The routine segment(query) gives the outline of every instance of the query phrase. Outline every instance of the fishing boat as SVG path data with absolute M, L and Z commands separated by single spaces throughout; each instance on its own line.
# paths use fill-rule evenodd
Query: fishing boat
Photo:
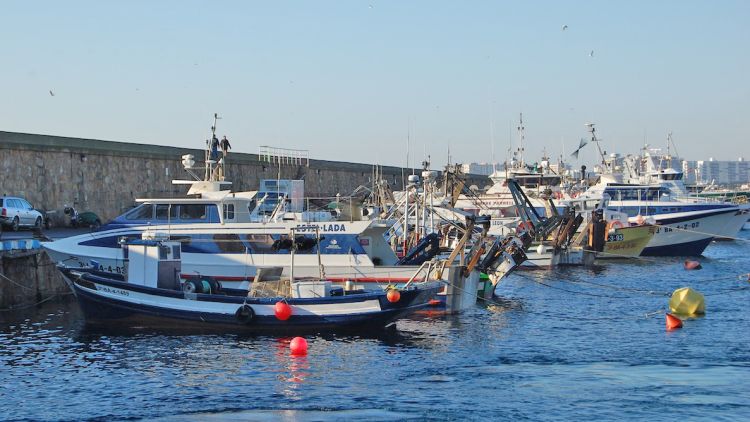
M 311 331 L 322 331 L 382 327 L 402 316 L 428 305 L 442 287 L 442 283 L 433 281 L 408 283 L 398 288 L 364 290 L 335 287 L 325 279 L 281 277 L 281 269 L 260 271 L 248 288 L 242 290 L 223 287 L 217 280 L 207 277 L 194 281 L 183 282 L 179 275 L 181 262 L 181 242 L 154 236 L 150 238 L 130 241 L 125 244 L 128 270 L 125 276 L 104 273 L 92 267 L 76 268 L 62 265 L 57 266 L 75 294 L 87 321 L 97 323 L 156 328 L 168 327 L 194 330 L 215 329 L 254 333 L 288 334 Z
M 620 157 L 617 153 L 606 156 L 599 146 L 599 140 L 595 135 L 594 124 L 589 122 L 588 126 L 592 143 L 596 143 L 602 162 L 599 181 L 578 197 L 608 202 L 607 209 L 628 214 L 628 225 L 641 225 L 645 222 L 656 226 L 656 233 L 641 254 L 647 256 L 700 256 L 712 240 L 719 238 L 734 238 L 747 220 L 750 210 L 748 206 L 688 197 L 682 183 L 682 173 L 670 167 L 664 168 L 656 157 L 646 153 L 639 157 Z
M 496 169 L 489 177 L 493 184 L 483 193 L 469 191 L 458 196 L 454 207 L 476 214 L 493 216 L 493 233 L 506 234 L 504 228 L 509 220 L 517 220 L 518 214 L 513 195 L 508 185 L 509 180 L 515 181 L 525 192 L 529 199 L 529 204 L 536 209 L 539 214 L 545 215 L 545 200 L 541 197 L 545 191 L 549 190 L 555 199 L 562 199 L 562 192 L 560 188 L 562 181 L 562 175 L 554 171 L 549 157 L 544 154 L 541 160 L 533 165 L 528 165 L 524 158 L 525 127 L 522 114 L 519 116 L 518 133 L 518 145 L 509 162 L 505 162 L 502 169 Z M 557 168 L 563 168 L 562 163 L 558 163 Z
M 597 253 L 596 259 L 601 260 L 627 258 L 634 258 L 640 256 L 643 251 L 655 235 L 657 227 L 644 221 L 639 225 L 631 225 L 626 214 L 609 208 L 609 199 L 589 198 L 582 196 L 567 200 L 560 202 L 583 216 L 584 220 L 581 226 L 587 228 L 595 213 L 599 212 L 606 225 L 606 232 L 602 235 L 606 237 L 602 250 Z M 581 238 L 579 244 L 589 240 Z
M 193 180 L 174 180 L 173 184 L 190 186 L 185 196 L 176 198 L 136 198 L 139 205 L 117 217 L 97 231 L 45 243 L 44 248 L 52 260 L 70 267 L 87 268 L 96 263 L 98 271 L 115 275 L 127 276 L 121 243 L 139 238 L 147 231 L 164 232 L 183 242 L 182 268 L 185 274 L 215 277 L 221 281 L 241 283 L 254 277 L 258 267 L 288 266 L 290 250 L 282 246 L 288 243 L 291 229 L 301 236 L 321 232 L 320 242 L 305 242 L 297 251 L 296 263 L 300 275 L 315 276 L 322 261 L 330 275 L 372 277 L 386 282 L 393 277 L 408 279 L 414 269 L 395 266 L 399 259 L 382 236 L 392 223 L 381 219 L 357 218 L 350 214 L 347 220 L 338 220 L 335 212 L 302 210 L 297 207 L 287 208 L 297 200 L 278 191 L 260 195 L 258 191 L 236 192 L 227 189 L 232 184 L 224 178 L 226 164 L 223 159 L 212 159 L 207 145 L 204 166 L 197 166 L 195 157 L 190 154 L 182 156 L 183 167 Z

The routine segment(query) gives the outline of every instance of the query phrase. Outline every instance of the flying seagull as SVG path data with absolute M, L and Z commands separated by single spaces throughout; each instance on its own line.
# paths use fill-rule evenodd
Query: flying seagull
M 590 57 L 593 57 L 594 55 L 594 50 L 591 50 L 591 52 L 589 54 Z
M 51 90 L 49 90 L 50 97 L 51 96 L 55 96 L 54 92 Z
M 568 25 L 563 25 L 562 30 L 564 31 L 568 29 Z

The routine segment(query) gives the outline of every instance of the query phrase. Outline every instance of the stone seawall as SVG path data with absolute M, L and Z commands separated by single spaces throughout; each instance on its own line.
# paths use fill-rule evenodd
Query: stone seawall
M 181 155 L 193 154 L 200 162 L 205 151 L 195 149 L 7 132 L 0 131 L 0 194 L 24 197 L 38 209 L 62 211 L 64 205 L 73 205 L 80 211 L 94 211 L 105 222 L 133 206 L 135 198 L 173 196 L 185 193 L 185 187 L 173 185 L 171 180 L 189 178 L 181 165 Z M 361 185 L 370 186 L 372 177 L 372 165 L 310 159 L 308 165 L 281 165 L 281 179 L 305 179 L 305 195 L 313 197 L 333 197 L 338 193 L 345 197 Z M 261 179 L 275 179 L 279 172 L 279 165 L 265 161 L 255 154 L 229 152 L 226 179 L 232 181 L 232 191 L 257 190 Z M 411 169 L 384 166 L 381 173 L 397 190 L 402 187 L 402 174 L 411 174 Z M 468 175 L 468 184 L 483 187 L 490 183 L 486 176 Z
M 58 297 L 70 295 L 71 291 L 56 268 L 54 264 L 45 253 L 38 250 L 26 251 L 4 252 L 0 253 L 0 309 L 4 310 L 24 308 Z

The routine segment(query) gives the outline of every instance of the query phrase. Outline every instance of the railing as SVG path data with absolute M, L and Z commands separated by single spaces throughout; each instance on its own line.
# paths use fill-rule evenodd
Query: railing
M 281 165 L 296 165 L 300 166 L 303 165 L 309 167 L 309 150 L 302 150 L 290 149 L 267 146 L 259 146 L 258 152 L 259 160 Z

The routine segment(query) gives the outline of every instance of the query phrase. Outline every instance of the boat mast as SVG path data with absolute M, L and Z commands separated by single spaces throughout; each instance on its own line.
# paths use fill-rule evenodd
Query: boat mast
M 525 137 L 524 132 L 525 128 L 523 124 L 523 120 L 522 113 L 519 113 L 519 124 L 517 128 L 519 139 L 519 145 L 517 150 L 519 157 L 519 163 L 518 163 L 521 168 L 525 168 L 525 162 L 523 157 L 524 151 L 524 141 Z
M 216 138 L 216 133 L 217 121 L 222 118 L 218 116 L 218 113 L 214 113 L 214 119 L 213 123 L 211 127 L 211 136 L 209 140 L 207 140 L 205 158 L 206 166 L 205 170 L 204 181 L 209 181 L 213 179 L 214 161 L 210 159 L 211 150 L 213 139 Z M 219 162 L 217 161 L 215 166 L 219 166 Z M 218 178 L 218 172 L 217 175 Z
M 588 130 L 591 135 L 591 141 L 597 145 L 597 149 L 601 159 L 602 164 L 604 165 L 606 170 L 611 170 L 607 164 L 605 156 L 600 146 L 599 140 L 596 138 L 595 131 L 595 123 L 586 123 L 585 125 L 588 129 Z

